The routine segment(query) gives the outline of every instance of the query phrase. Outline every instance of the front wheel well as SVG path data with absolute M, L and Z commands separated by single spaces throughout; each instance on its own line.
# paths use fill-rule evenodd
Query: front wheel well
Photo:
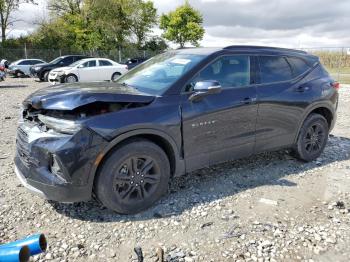
M 99 170 L 103 164 L 103 163 L 113 151 L 127 143 L 131 143 L 131 142 L 139 140 L 147 140 L 157 145 L 164 151 L 167 156 L 169 160 L 171 175 L 171 177 L 175 174 L 176 170 L 176 158 L 174 150 L 169 142 L 164 138 L 158 135 L 150 134 L 140 134 L 142 135 L 137 135 L 129 137 L 121 141 L 120 141 L 115 145 L 108 151 L 100 162 L 98 168 Z M 98 169 L 97 171 L 96 173 L 98 173 Z
M 329 129 L 330 127 L 331 129 L 333 119 L 333 115 L 331 111 L 328 108 L 324 107 L 321 107 L 317 108 L 311 111 L 309 114 L 310 115 L 314 113 L 322 115 L 327 121 Z

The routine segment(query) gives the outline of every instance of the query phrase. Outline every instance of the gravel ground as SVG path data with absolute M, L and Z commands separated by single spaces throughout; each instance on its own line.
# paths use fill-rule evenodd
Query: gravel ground
M 32 79 L 6 79 L 0 86 L 0 222 L 0 243 L 16 240 L 32 233 L 41 232 L 46 233 L 49 243 L 48 251 L 44 254 L 34 257 L 34 261 L 138 261 L 134 248 L 139 247 L 143 250 L 144 261 L 160 261 L 163 252 L 165 261 L 350 261 L 350 175 L 350 86 L 342 86 L 340 90 L 341 96 L 336 127 L 333 131 L 325 151 L 318 160 L 307 164 L 297 161 L 285 151 L 263 154 L 201 170 L 175 180 L 171 187 L 171 193 L 150 210 L 134 216 L 121 216 L 106 209 L 94 201 L 86 203 L 64 204 L 49 202 L 33 195 L 20 185 L 13 171 L 13 159 L 15 148 L 15 134 L 20 103 L 30 93 L 48 84 L 36 82 Z

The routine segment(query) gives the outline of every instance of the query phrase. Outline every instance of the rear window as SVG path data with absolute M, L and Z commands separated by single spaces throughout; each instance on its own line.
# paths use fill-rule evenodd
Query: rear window
M 286 59 L 287 58 L 276 56 L 262 56 L 258 59 L 260 59 L 260 70 L 261 74 L 260 79 L 261 79 L 261 83 L 271 83 L 285 81 L 289 80 L 293 78 L 292 71 L 290 66 Z
M 304 73 L 310 69 L 310 67 L 303 59 L 294 57 L 288 57 L 288 60 L 290 64 L 291 64 L 293 68 L 293 72 L 294 76 L 298 76 Z

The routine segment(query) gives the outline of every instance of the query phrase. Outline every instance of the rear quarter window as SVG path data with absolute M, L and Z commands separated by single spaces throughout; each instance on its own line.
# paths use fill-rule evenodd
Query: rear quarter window
M 292 70 L 290 66 L 285 57 L 279 56 L 261 56 L 259 57 L 260 65 L 260 77 L 261 83 L 271 83 L 291 80 L 293 77 Z
M 310 67 L 303 59 L 295 57 L 288 57 L 288 60 L 291 65 L 293 68 L 293 72 L 294 76 L 298 76 L 304 73 L 310 69 Z

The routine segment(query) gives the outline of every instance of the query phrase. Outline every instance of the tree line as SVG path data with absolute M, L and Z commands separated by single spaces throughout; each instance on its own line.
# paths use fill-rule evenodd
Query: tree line
M 28 35 L 15 38 L 7 38 L 6 33 L 16 20 L 10 16 L 23 3 L 36 4 L 34 0 L 0 0 L 0 19 L 2 34 L 2 47 L 9 48 L 22 48 L 25 43 L 27 48 L 42 49 L 61 49 L 79 51 L 107 50 L 125 48 L 145 49 L 156 51 L 164 51 L 168 46 L 167 41 L 173 42 L 182 47 L 189 43 L 197 47 L 204 34 L 203 18 L 199 11 L 195 10 L 187 1 L 173 11 L 159 16 L 153 2 L 148 0 L 48 0 L 49 18 L 40 22 L 36 30 Z M 159 36 L 153 35 L 153 29 L 157 27 L 163 30 L 163 34 Z M 7 20 L 2 19 L 7 16 Z

